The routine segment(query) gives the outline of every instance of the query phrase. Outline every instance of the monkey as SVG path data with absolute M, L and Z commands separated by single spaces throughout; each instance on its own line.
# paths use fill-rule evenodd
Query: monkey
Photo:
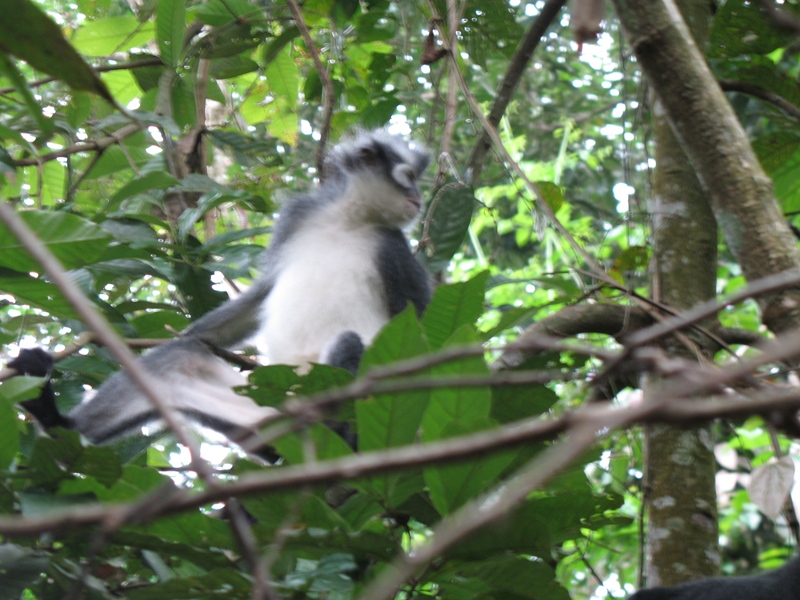
M 203 316 L 187 328 L 180 337 L 146 352 L 139 360 L 170 406 L 189 420 L 222 433 L 234 442 L 252 433 L 259 422 L 277 412 L 275 408 L 261 406 L 230 388 L 246 384 L 246 378 L 214 353 L 214 349 L 235 349 L 251 341 L 270 364 L 308 365 L 318 361 L 356 373 L 364 349 L 387 321 L 411 304 L 420 316 L 431 298 L 431 276 L 414 254 L 403 231 L 417 219 L 423 207 L 418 180 L 430 163 L 429 151 L 380 130 L 359 133 L 332 148 L 325 162 L 323 180 L 313 191 L 290 198 L 282 207 L 263 257 L 261 274 L 247 291 Z M 58 425 L 77 430 L 94 443 L 107 443 L 159 422 L 152 405 L 123 370 L 106 380 L 95 392 L 65 415 L 59 414 L 48 382 L 39 398 L 23 405 L 44 427 Z M 44 351 L 25 350 L 8 365 L 23 373 L 45 376 L 53 364 Z
M 732 577 L 716 577 L 685 583 L 672 587 L 659 587 L 637 591 L 628 600 L 796 600 L 800 600 L 800 558 L 795 558 L 779 568 L 759 575 Z

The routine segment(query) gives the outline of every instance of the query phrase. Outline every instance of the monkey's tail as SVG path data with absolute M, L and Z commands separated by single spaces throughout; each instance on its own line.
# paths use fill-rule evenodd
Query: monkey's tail
M 52 356 L 42 348 L 22 349 L 19 356 L 8 363 L 7 367 L 15 369 L 21 375 L 40 377 L 48 377 L 47 382 L 43 385 L 39 397 L 20 402 L 24 409 L 28 412 L 45 428 L 59 427 L 72 428 L 73 424 L 69 418 L 61 414 L 56 404 L 55 397 L 51 381 L 49 377 L 55 362 Z

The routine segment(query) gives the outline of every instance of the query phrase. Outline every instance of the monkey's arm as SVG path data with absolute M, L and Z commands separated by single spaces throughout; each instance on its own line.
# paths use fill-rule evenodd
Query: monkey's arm
M 393 316 L 403 311 L 410 301 L 414 306 L 420 316 L 431 299 L 431 276 L 412 253 L 406 239 L 399 229 L 382 229 L 381 238 L 377 258 L 377 265 L 385 290 L 390 315 Z

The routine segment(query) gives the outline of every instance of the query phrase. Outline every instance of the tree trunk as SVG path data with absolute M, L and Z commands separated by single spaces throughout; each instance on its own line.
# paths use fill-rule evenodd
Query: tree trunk
M 735 256 L 746 278 L 750 281 L 788 270 L 800 269 L 800 252 L 775 200 L 771 181 L 763 171 L 736 116 L 691 36 L 673 0 L 613 0 L 620 20 L 641 65 L 659 100 L 659 104 L 709 196 L 714 213 L 730 250 Z M 758 297 L 763 321 L 772 332 L 780 333 L 796 329 L 800 323 L 800 289 L 791 289 Z
M 715 465 L 711 425 L 687 428 L 653 424 L 645 429 L 645 510 L 647 517 L 646 558 L 647 586 L 669 585 L 717 574 L 719 569 L 718 530 L 715 487 Z M 664 110 L 656 98 L 652 107 L 656 163 L 650 209 L 653 232 L 653 292 L 655 299 L 679 312 L 714 297 L 717 265 L 717 225 L 706 194 L 672 130 Z M 698 47 L 705 47 L 710 16 L 708 0 L 678 0 Z M 697 339 L 697 351 L 693 351 L 684 344 L 676 341 L 667 348 L 668 352 L 696 360 L 707 340 Z M 645 394 L 655 381 L 646 381 Z

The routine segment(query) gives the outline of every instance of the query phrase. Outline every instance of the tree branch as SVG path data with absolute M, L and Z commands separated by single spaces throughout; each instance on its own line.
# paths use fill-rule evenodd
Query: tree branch
M 751 83 L 729 79 L 719 80 L 720 85 L 725 92 L 740 92 L 760 99 L 772 104 L 789 116 L 800 121 L 800 109 L 796 106 L 778 94 L 768 91 L 761 87 Z
M 536 18 L 523 37 L 510 61 L 502 82 L 498 89 L 487 117 L 488 122 L 496 128 L 500 122 L 540 41 L 565 4 L 567 0 L 547 0 Z M 485 163 L 485 157 L 491 146 L 492 141 L 488 132 L 484 129 L 473 147 L 471 155 L 467 163 L 467 170 L 472 172 L 472 181 L 477 181 Z M 452 68 L 458 68 L 454 64 Z

